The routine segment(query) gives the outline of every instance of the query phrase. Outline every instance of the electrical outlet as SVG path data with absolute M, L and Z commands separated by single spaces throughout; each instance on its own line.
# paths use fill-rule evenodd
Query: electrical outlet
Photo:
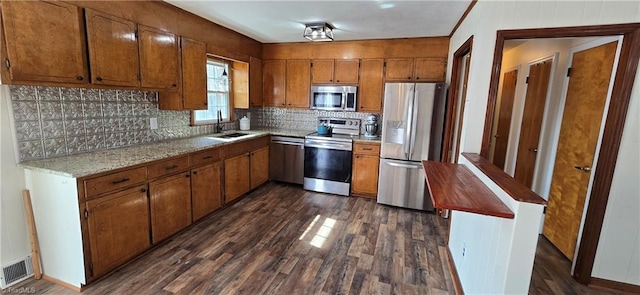
M 150 128 L 151 130 L 155 130 L 158 129 L 158 122 L 156 117 L 152 117 L 149 122 L 150 124 Z
M 466 247 L 467 249 L 466 243 L 463 243 L 462 252 L 463 261 L 466 257 Z

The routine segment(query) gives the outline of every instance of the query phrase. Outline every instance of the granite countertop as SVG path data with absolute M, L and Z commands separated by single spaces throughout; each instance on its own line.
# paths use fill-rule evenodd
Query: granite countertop
M 26 169 L 36 170 L 68 177 L 78 178 L 112 170 L 145 163 L 215 147 L 268 135 L 302 137 L 314 132 L 309 130 L 267 129 L 253 129 L 246 131 L 233 130 L 225 133 L 243 132 L 251 135 L 235 139 L 222 141 L 215 138 L 223 134 L 210 134 L 193 137 L 167 140 L 140 145 L 91 152 L 61 157 L 24 162 L 17 164 Z M 361 135 L 353 138 L 354 142 L 380 142 L 380 138 L 366 138 Z
M 354 142 L 371 143 L 376 143 L 380 144 L 381 142 L 381 138 L 382 137 L 378 136 L 374 138 L 368 138 L 363 135 L 358 136 L 360 137 L 355 137 L 353 138 Z
M 250 135 L 235 139 L 223 141 L 214 138 L 223 134 L 214 134 L 202 135 L 194 137 L 174 139 L 146 144 L 91 152 L 61 157 L 19 163 L 18 165 L 26 169 L 36 170 L 68 177 L 73 177 L 77 178 L 112 170 L 145 163 L 153 161 L 189 153 L 214 147 L 242 141 L 259 137 L 270 134 L 269 132 L 257 130 L 251 130 L 249 131 L 230 131 L 226 133 L 240 132 L 245 133 L 249 133 Z

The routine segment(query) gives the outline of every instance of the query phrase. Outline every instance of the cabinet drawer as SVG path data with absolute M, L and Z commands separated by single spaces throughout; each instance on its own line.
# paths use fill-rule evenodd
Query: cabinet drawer
M 185 170 L 189 167 L 189 163 L 188 156 L 184 156 L 182 157 L 176 158 L 149 165 L 148 168 L 149 178 L 152 179 L 161 176 L 180 171 Z
M 354 154 L 362 154 L 375 155 L 379 155 L 380 153 L 380 145 L 378 144 L 363 144 L 358 143 L 354 144 Z
M 131 169 L 87 180 L 84 181 L 85 191 L 85 196 L 86 198 L 129 186 L 144 182 L 146 179 L 147 173 L 146 167 L 138 167 L 140 168 Z
M 201 164 L 210 163 L 216 161 L 220 159 L 220 149 L 218 148 L 214 148 L 216 149 L 211 149 L 194 153 L 190 155 L 190 161 L 193 166 L 199 165 Z
M 264 136 L 259 138 L 253 139 L 231 144 L 224 147 L 224 158 L 226 159 L 232 157 L 251 151 L 258 149 L 265 146 L 268 146 L 269 142 L 269 136 Z

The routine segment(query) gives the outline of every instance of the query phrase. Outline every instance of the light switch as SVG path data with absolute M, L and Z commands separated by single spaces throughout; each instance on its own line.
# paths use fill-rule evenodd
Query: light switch
M 151 130 L 155 130 L 158 129 L 158 122 L 156 117 L 152 117 L 151 119 L 150 117 L 150 128 Z

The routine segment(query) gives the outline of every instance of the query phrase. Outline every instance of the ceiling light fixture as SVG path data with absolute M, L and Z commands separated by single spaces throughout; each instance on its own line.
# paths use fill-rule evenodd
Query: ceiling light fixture
M 310 24 L 306 24 L 303 36 L 307 39 L 311 41 L 333 41 L 333 26 L 327 23 L 314 23 Z

